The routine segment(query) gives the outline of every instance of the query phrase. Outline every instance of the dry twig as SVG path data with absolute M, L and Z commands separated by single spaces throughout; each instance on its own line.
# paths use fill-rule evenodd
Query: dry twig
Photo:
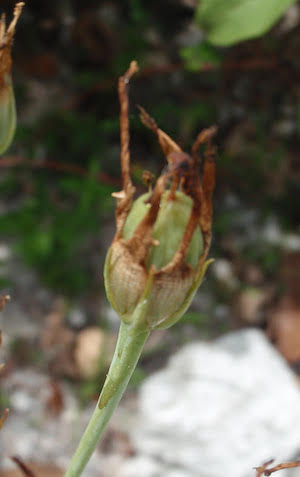
M 16 456 L 12 456 L 11 459 L 19 468 L 26 477 L 36 477 L 34 473 L 20 458 Z
M 87 170 L 75 164 L 71 163 L 64 163 L 56 161 L 51 159 L 33 160 L 28 159 L 20 156 L 6 156 L 0 159 L 0 168 L 4 168 L 15 167 L 19 166 L 22 167 L 29 167 L 35 169 L 50 169 L 61 172 L 71 173 L 75 175 L 86 177 L 89 173 Z M 96 179 L 100 182 L 111 185 L 118 186 L 121 184 L 119 178 L 115 178 L 104 172 L 100 172 L 96 174 Z
M 284 469 L 299 467 L 300 467 L 300 461 L 293 461 L 279 464 L 275 466 L 271 467 L 268 466 L 273 463 L 275 459 L 271 459 L 261 466 L 254 469 L 257 471 L 256 477 L 260 477 L 263 475 L 268 477 L 269 476 L 273 473 L 278 471 Z

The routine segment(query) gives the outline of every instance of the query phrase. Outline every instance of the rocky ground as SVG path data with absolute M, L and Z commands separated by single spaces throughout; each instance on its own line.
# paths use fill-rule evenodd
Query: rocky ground
M 300 191 L 299 132 L 299 5 L 295 4 L 276 27 L 263 38 L 248 41 L 226 49 L 216 48 L 206 62 L 197 68 L 185 49 L 204 41 L 204 37 L 193 21 L 195 2 L 188 0 L 173 0 L 159 6 L 154 2 L 72 2 L 51 3 L 32 0 L 26 7 L 14 46 L 14 76 L 19 118 L 17 137 L 7 156 L 0 158 L 0 295 L 10 294 L 11 300 L 0 314 L 3 339 L 0 362 L 6 362 L 1 372 L 0 411 L 10 406 L 11 412 L 0 433 L 1 477 L 22 475 L 9 456 L 18 455 L 38 476 L 60 476 L 89 418 L 110 362 L 120 321 L 104 297 L 102 272 L 105 255 L 114 233 L 112 192 L 120 188 L 117 78 L 135 57 L 142 66 L 130 89 L 133 175 L 139 193 L 144 190 L 140 176 L 145 168 L 157 173 L 163 168 L 163 158 L 152 135 L 140 125 L 134 104 L 143 104 L 163 128 L 186 148 L 202 128 L 218 123 L 217 183 L 211 256 L 216 258 L 187 315 L 172 329 L 153 334 L 127 392 L 86 472 L 87 477 L 193 477 L 254 476 L 253 468 L 271 457 L 285 460 L 297 457 L 300 446 L 297 425 L 299 419 L 300 321 L 300 221 L 298 199 Z M 9 2 L 2 1 L 1 8 L 6 9 Z

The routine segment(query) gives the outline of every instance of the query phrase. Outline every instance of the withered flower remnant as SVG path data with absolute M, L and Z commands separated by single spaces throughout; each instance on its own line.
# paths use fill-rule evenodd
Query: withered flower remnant
M 5 14 L 2 14 L 0 21 L 0 154 L 3 154 L 9 146 L 14 136 L 16 125 L 16 111 L 14 94 L 11 75 L 12 60 L 11 55 L 11 50 L 16 24 L 21 13 L 24 3 L 19 1 L 15 6 L 13 19 L 6 30 L 6 19 Z
M 169 327 L 179 319 L 189 306 L 211 260 L 206 261 L 211 241 L 212 209 L 212 198 L 215 182 L 215 149 L 212 144 L 212 139 L 216 132 L 215 126 L 204 130 L 199 134 L 192 148 L 191 154 L 186 153 L 163 131 L 156 124 L 143 108 L 139 108 L 142 122 L 155 133 L 168 163 L 168 169 L 158 179 L 152 190 L 133 201 L 135 191 L 130 175 L 128 102 L 128 84 L 131 77 L 138 69 L 136 62 L 132 62 L 128 71 L 119 80 L 119 92 L 121 107 L 121 159 L 123 190 L 112 195 L 117 199 L 116 218 L 116 233 L 106 259 L 105 270 L 105 284 L 108 297 L 112 305 L 124 322 L 129 323 L 138 316 L 140 328 L 146 330 Z M 202 165 L 198 152 L 201 144 L 206 144 Z

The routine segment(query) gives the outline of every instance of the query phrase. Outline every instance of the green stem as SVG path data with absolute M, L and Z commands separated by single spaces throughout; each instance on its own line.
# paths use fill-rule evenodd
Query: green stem
M 111 416 L 118 404 L 125 390 L 136 365 L 145 343 L 149 335 L 149 331 L 136 325 L 135 321 L 131 324 L 121 323 L 118 339 L 113 359 L 101 393 L 95 410 L 68 468 L 65 477 L 79 477 L 96 447 L 99 440 L 102 435 Z

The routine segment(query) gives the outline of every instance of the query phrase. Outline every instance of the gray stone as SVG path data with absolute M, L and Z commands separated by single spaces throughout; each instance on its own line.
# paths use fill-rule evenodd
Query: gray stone
M 11 411 L 9 416 L 0 432 L 0 471 L 16 467 L 8 456 L 17 455 L 25 462 L 37 462 L 43 465 L 54 465 L 62 469 L 66 469 L 93 412 L 95 403 L 90 404 L 82 410 L 71 388 L 68 384 L 61 381 L 56 382 L 61 391 L 63 399 L 63 407 L 57 415 L 52 413 L 48 405 L 52 390 L 50 380 L 47 375 L 29 368 L 22 368 L 21 370 L 10 373 L 3 381 L 1 389 L 2 393 L 9 398 Z M 118 476 L 120 466 L 124 457 L 121 452 L 102 452 L 99 447 L 94 453 L 84 472 L 85 477 L 99 477 Z M 118 409 L 116 416 L 117 421 L 121 416 L 121 421 L 128 422 L 124 408 L 121 413 Z M 109 426 L 108 432 L 115 428 Z
M 226 476 L 245 477 L 255 475 L 254 467 L 273 457 L 279 462 L 292 458 L 300 448 L 300 394 L 296 380 L 286 363 L 261 332 L 255 329 L 231 333 L 212 343 L 200 343 L 188 344 L 173 357 L 166 368 L 148 378 L 141 388 L 139 419 L 129 434 L 138 456 L 125 463 L 121 473 L 122 477 L 180 477 L 222 477 Z

